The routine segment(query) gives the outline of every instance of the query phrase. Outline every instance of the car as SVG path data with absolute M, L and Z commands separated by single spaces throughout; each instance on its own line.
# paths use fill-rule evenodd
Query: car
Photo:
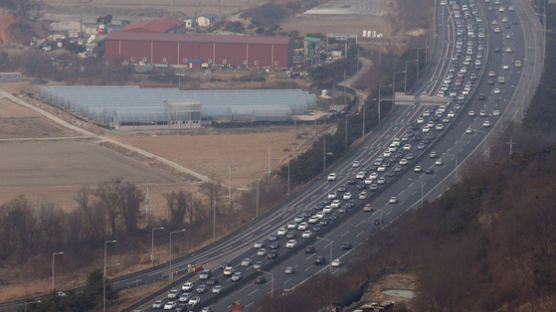
M 438 153 L 436 151 L 432 151 L 429 153 L 429 156 L 430 158 L 434 158 L 438 157 Z
M 321 219 L 319 222 L 320 225 L 327 226 L 329 223 L 328 219 Z
M 187 306 L 187 304 L 185 303 L 181 303 L 177 304 L 177 305 L 175 309 L 176 312 L 184 312 L 188 311 Z
M 186 303 L 188 302 L 190 297 L 190 293 L 188 292 L 186 292 L 181 294 L 178 300 L 180 302 L 186 302 Z
M 338 192 L 342 193 L 347 191 L 347 187 L 344 185 L 340 185 L 337 190 L 337 192 Z
M 340 259 L 335 259 L 331 262 L 331 266 L 334 267 L 340 267 L 342 263 L 341 263 Z
M 430 174 L 434 173 L 434 170 L 431 168 L 429 168 L 425 170 L 425 174 Z
M 398 203 L 398 201 L 397 197 L 393 196 L 389 199 L 389 204 L 394 204 Z
M 213 310 L 209 307 L 205 307 L 199 312 L 213 312 Z
M 218 280 L 216 279 L 209 279 L 205 281 L 205 285 L 209 286 L 213 286 L 217 284 L 218 284 Z
M 196 293 L 200 294 L 204 294 L 207 290 L 207 286 L 204 284 L 202 284 L 198 286 L 195 291 L 196 291 Z
M 472 128 L 468 128 L 465 130 L 465 134 L 472 134 L 473 133 L 473 129 Z
M 297 227 L 297 223 L 293 222 L 291 222 L 287 224 L 287 229 L 291 229 L 290 230 L 298 228 Z
M 318 222 L 318 217 L 314 216 L 313 216 L 309 218 L 308 221 L 309 224 L 314 224 Z M 307 228 L 305 227 L 306 228 L 302 230 L 304 230 Z M 299 227 L 298 228 L 299 230 Z
M 155 309 L 161 309 L 163 307 L 163 303 L 162 300 L 157 300 L 153 302 L 152 308 Z
M 189 300 L 188 305 L 193 306 L 195 306 L 200 303 L 200 299 L 201 300 L 199 296 L 194 296 Z
M 164 306 L 164 310 L 172 310 L 176 307 L 176 303 L 172 301 L 167 301 L 169 302 L 166 302 Z
M 362 161 L 356 160 L 354 162 L 353 160 L 352 167 L 356 168 L 360 166 L 361 162 Z
M 350 200 L 352 197 L 352 193 L 350 192 L 346 192 L 345 194 L 344 192 L 343 199 L 346 200 Z
M 364 180 L 364 184 L 367 185 L 369 185 L 373 183 L 373 179 L 369 177 L 370 178 L 367 178 Z
M 299 222 L 297 229 L 302 231 L 307 229 L 308 225 L 308 223 L 306 222 L 301 222 L 300 224 Z
M 367 192 L 366 191 L 362 191 L 359 195 L 358 198 L 361 200 L 365 200 L 367 195 Z
M 328 181 L 335 181 L 337 178 L 337 174 L 335 173 L 330 173 L 327 178 Z
M 418 165 L 414 167 L 414 172 L 422 172 L 422 167 Z
M 385 182 L 385 178 L 383 177 L 379 177 L 381 178 L 377 179 L 377 184 L 380 185 L 384 184 Z
M 341 204 L 341 200 L 337 199 L 336 199 L 332 201 L 330 205 L 331 208 L 338 208 Z
M 328 193 L 328 199 L 335 199 L 337 196 L 337 192 L 333 191 L 333 192 Z
M 358 173 L 357 171 L 356 178 L 357 179 L 364 179 L 367 174 L 367 172 L 365 171 L 359 171 Z
M 480 110 L 479 115 L 481 117 L 486 117 L 487 115 L 485 110 Z
M 513 51 L 511 47 L 507 47 L 505 50 L 506 53 L 512 53 Z
M 439 158 L 435 160 L 435 166 L 442 166 L 443 164 L 442 160 L 443 159 Z
M 233 274 L 234 272 L 234 270 L 232 266 L 228 266 L 224 269 L 223 274 L 225 276 L 229 276 Z M 263 248 L 262 248 L 263 250 L 265 249 Z
M 344 242 L 343 244 L 342 242 L 341 248 L 344 250 L 348 250 L 352 249 L 353 246 L 352 243 L 348 242 Z
M 182 290 L 185 291 L 190 291 L 193 287 L 193 283 L 191 282 L 187 282 L 182 285 Z
M 470 110 L 469 112 L 468 110 L 468 116 L 470 117 L 474 117 L 476 114 L 474 110 Z
M 415 147 L 419 150 L 423 150 L 425 148 L 425 144 L 421 142 L 422 143 L 420 143 Z
M 294 248 L 296 246 L 297 242 L 295 239 L 291 239 L 286 242 L 286 246 L 284 247 L 289 248 Z
M 348 185 L 352 185 L 356 183 L 356 180 L 352 178 L 348 179 L 346 182 Z
M 378 173 L 374 172 L 370 174 L 369 177 L 369 178 L 373 180 L 378 178 Z
M 272 250 L 278 249 L 280 246 L 281 245 L 277 242 L 273 242 L 269 244 L 269 248 Z
M 436 131 L 440 131 L 444 129 L 444 125 L 440 123 L 439 123 L 435 125 L 435 129 Z
M 237 271 L 236 272 L 235 271 L 231 277 L 231 281 L 235 282 L 240 280 L 242 277 L 241 272 Z
M 261 268 L 263 264 L 263 262 L 261 261 L 255 261 L 252 266 L 253 269 L 257 270 Z
M 370 203 L 368 203 L 364 205 L 363 210 L 363 211 L 368 212 L 374 212 L 375 210 Z
M 324 212 L 319 212 L 315 214 L 315 216 L 317 219 L 321 219 L 325 216 Z
M 295 232 L 292 231 L 287 233 L 285 237 L 288 239 L 294 239 L 296 236 Z
M 262 257 L 266 255 L 266 253 L 267 253 L 265 248 L 260 248 L 257 252 L 257 256 L 261 256 Z
M 278 254 L 278 253 L 274 251 L 270 251 L 272 252 L 269 252 L 266 256 L 267 259 L 273 259 L 277 258 Z
M 282 227 L 277 230 L 277 235 L 279 236 L 283 236 L 287 233 L 287 229 L 284 227 Z
M 296 216 L 295 218 L 294 216 L 294 221 L 295 223 L 299 223 L 303 222 L 304 218 L 303 216 Z
M 406 151 L 412 150 L 411 149 L 411 144 L 407 143 L 409 144 L 405 144 L 403 147 L 403 150 Z
M 305 253 L 310 254 L 314 253 L 315 251 L 315 247 L 311 245 L 307 246 L 306 246 L 304 250 Z
M 250 258 L 244 258 L 241 262 L 241 266 L 243 267 L 247 267 L 251 265 L 252 262 Z
M 264 276 L 260 276 L 255 279 L 255 284 L 262 284 L 266 283 L 266 278 Z
M 170 290 L 167 296 L 169 299 L 173 299 L 178 297 L 179 291 L 177 289 L 174 289 Z
M 273 234 L 270 234 L 268 238 L 269 241 L 276 241 L 278 239 L 277 235 Z
M 202 280 L 206 280 L 210 277 L 211 273 L 212 272 L 208 269 L 203 269 L 199 275 L 199 278 Z
M 319 256 L 317 257 L 313 260 L 313 263 L 316 265 L 323 265 L 326 263 L 326 259 L 322 256 Z
M 491 124 L 489 120 L 485 120 L 482 125 L 484 127 L 490 127 L 491 125 Z
M 211 292 L 214 294 L 216 294 L 220 293 L 221 289 L 222 291 L 223 286 L 221 285 L 216 285 L 212 288 Z
M 287 266 L 284 271 L 285 274 L 287 275 L 294 274 L 295 272 L 295 268 L 291 266 Z
M 374 192 L 375 191 L 378 189 L 378 185 L 374 183 L 370 185 L 369 186 L 369 190 Z
M 253 247 L 256 249 L 262 248 L 264 246 L 263 242 L 259 241 L 258 241 L 254 243 Z
M 403 165 L 407 165 L 408 161 L 406 158 L 402 158 L 401 160 L 400 158 L 399 165 L 405 166 Z
M 500 111 L 498 110 L 493 110 L 492 115 L 493 116 L 500 116 Z
M 309 230 L 307 230 L 302 233 L 302 238 L 310 238 L 312 236 L 312 232 Z

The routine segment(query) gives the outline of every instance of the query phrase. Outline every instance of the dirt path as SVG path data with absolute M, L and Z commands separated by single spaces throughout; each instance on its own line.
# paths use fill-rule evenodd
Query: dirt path
M 20 105 L 37 112 L 47 118 L 60 125 L 79 133 L 88 138 L 95 138 L 100 140 L 100 143 L 106 142 L 136 153 L 148 158 L 156 160 L 178 171 L 178 172 L 187 174 L 205 182 L 211 181 L 208 177 L 192 170 L 184 167 L 174 162 L 167 159 L 143 150 L 127 144 L 93 133 L 73 125 L 57 117 L 52 114 L 30 104 L 22 100 L 3 90 L 0 90 L 0 98 L 6 98 Z
M 352 87 L 353 84 L 357 82 L 360 78 L 364 77 L 367 72 L 371 70 L 373 63 L 372 61 L 368 59 L 363 57 L 359 57 L 359 59 L 362 64 L 362 66 L 358 72 L 344 81 L 339 83 L 339 85 L 348 87 L 353 88 L 356 92 L 358 99 L 358 103 L 364 103 L 369 94 L 357 89 Z

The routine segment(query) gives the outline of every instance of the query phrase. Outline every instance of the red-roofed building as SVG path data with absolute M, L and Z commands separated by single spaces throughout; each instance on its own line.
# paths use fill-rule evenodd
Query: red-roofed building
M 105 40 L 105 59 L 124 60 L 132 64 L 174 65 L 200 69 L 202 62 L 213 66 L 264 67 L 286 68 L 291 66 L 291 54 L 292 48 L 291 41 L 288 37 L 213 35 L 152 33 L 124 32 L 120 31 L 110 33 Z
M 120 32 L 127 32 L 150 33 L 173 33 L 184 32 L 185 28 L 185 23 L 182 21 L 171 17 L 162 18 L 151 20 L 145 20 L 134 22 L 121 29 Z

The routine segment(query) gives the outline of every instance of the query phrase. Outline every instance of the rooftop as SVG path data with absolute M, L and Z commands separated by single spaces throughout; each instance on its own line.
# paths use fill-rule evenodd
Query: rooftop
M 139 41 L 144 40 L 167 41 L 199 42 L 218 43 L 237 43 L 260 44 L 288 44 L 290 41 L 289 37 L 279 36 L 258 36 L 236 35 L 231 35 L 187 34 L 173 34 L 159 33 L 137 32 L 124 32 L 121 31 L 117 32 L 111 32 L 105 40 L 135 40 Z

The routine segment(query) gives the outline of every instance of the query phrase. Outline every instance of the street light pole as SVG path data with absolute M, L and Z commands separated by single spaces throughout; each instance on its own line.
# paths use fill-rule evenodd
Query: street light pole
M 27 304 L 37 303 L 41 303 L 41 300 L 35 300 L 33 301 L 25 301 L 24 304 L 24 312 L 27 312 Z
M 364 138 L 365 134 L 365 123 L 366 125 L 365 117 L 366 119 L 365 104 L 366 104 L 365 101 L 363 101 L 362 106 L 363 110 L 362 108 L 363 113 L 362 120 L 363 120 L 362 125 L 362 135 Z
M 106 264 L 107 258 L 107 245 L 111 243 L 117 243 L 117 240 L 105 240 L 104 245 L 104 261 L 103 280 L 103 312 L 107 311 L 106 310 L 106 276 L 107 262 Z
M 165 228 L 161 226 L 162 227 L 153 227 L 152 230 L 151 250 L 151 268 L 154 264 L 154 232 L 157 230 L 162 230 Z
M 329 264 L 330 272 L 332 272 L 332 264 L 331 266 L 332 260 L 332 253 L 333 245 L 334 241 L 323 237 L 316 236 L 316 239 L 319 240 L 323 240 L 329 242 L 329 260 Z
M 259 208 L 260 192 L 259 190 L 260 186 L 260 179 L 258 179 L 257 182 L 256 199 L 256 219 L 258 216 L 259 212 Z
M 323 174 L 326 168 L 326 139 L 325 141 L 326 136 L 324 133 L 323 138 Z
M 172 262 L 172 235 L 178 233 L 185 232 L 186 230 L 184 227 L 183 229 L 171 232 L 170 233 L 170 252 L 169 271 L 169 282 L 172 283 L 173 281 Z
M 55 256 L 58 255 L 62 255 L 65 253 L 62 251 L 58 252 L 56 252 L 52 253 L 52 290 L 54 293 L 55 289 Z
M 261 269 L 258 269 L 258 271 L 263 273 L 268 274 L 271 276 L 271 287 L 270 294 L 272 295 L 274 292 L 274 274 L 271 272 L 265 271 Z
M 413 178 L 408 178 L 409 181 L 413 182 L 417 182 L 421 184 L 421 206 L 423 206 L 424 202 L 424 182 L 419 180 L 411 179 Z
M 442 154 L 449 156 L 453 158 L 455 162 L 455 169 L 456 181 L 459 180 L 458 165 L 458 159 L 456 154 L 453 154 L 445 152 Z
M 287 169 L 287 196 L 289 199 L 290 195 L 290 164 L 291 160 L 288 160 Z

